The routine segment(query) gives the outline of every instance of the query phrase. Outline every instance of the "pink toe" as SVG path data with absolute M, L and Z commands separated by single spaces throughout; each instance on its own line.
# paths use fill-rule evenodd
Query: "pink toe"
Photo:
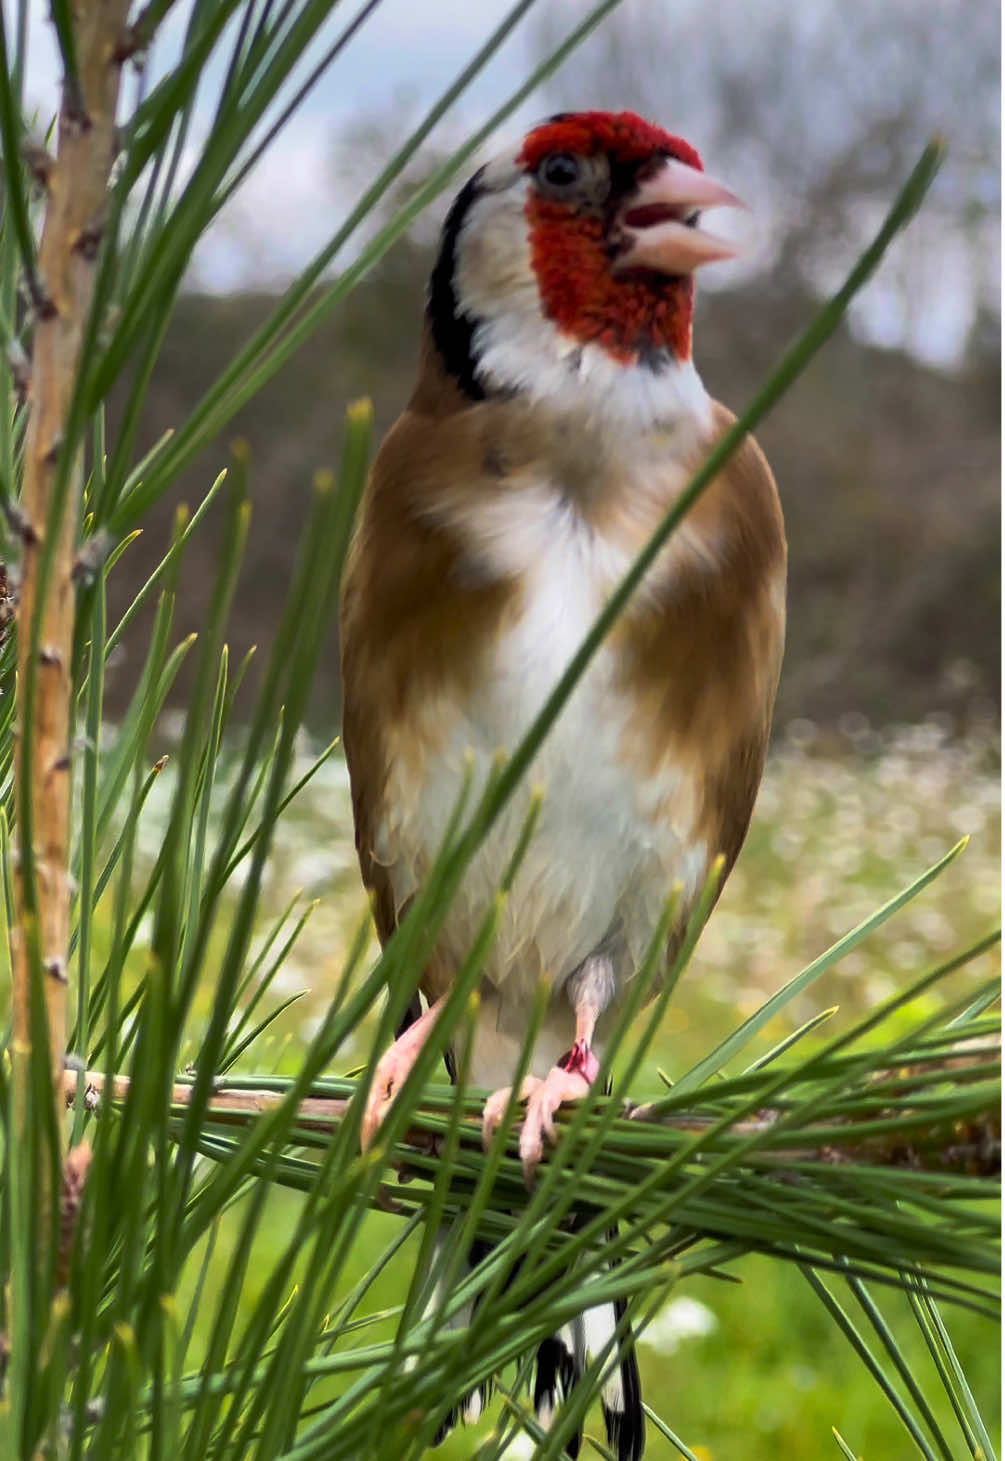
M 539 1122 L 531 1118 L 530 1113 L 521 1130 L 519 1149 L 525 1180 L 528 1184 L 532 1183 L 543 1155 L 543 1146 Z
M 504 1117 L 512 1095 L 512 1086 L 493 1092 L 488 1098 L 483 1110 L 482 1125 L 483 1145 L 488 1149 L 498 1128 Z M 537 1090 L 541 1087 L 542 1083 L 538 1077 L 528 1076 L 522 1081 L 518 1097 L 518 1101 L 525 1102 L 531 1100 Z
M 373 1099 L 371 1094 L 371 1099 L 369 1099 L 365 1108 L 361 1124 L 360 1137 L 360 1143 L 363 1151 L 367 1151 L 372 1144 L 382 1123 L 385 1114 L 382 1101 Z
M 487 1099 L 482 1116 L 482 1137 L 483 1145 L 486 1149 L 490 1146 L 505 1112 L 510 1096 L 510 1088 L 505 1088 L 495 1092 Z
M 364 1151 L 372 1145 L 398 1093 L 414 1063 L 414 1055 L 407 1059 L 397 1044 L 387 1051 L 377 1064 L 361 1123 L 360 1145 Z

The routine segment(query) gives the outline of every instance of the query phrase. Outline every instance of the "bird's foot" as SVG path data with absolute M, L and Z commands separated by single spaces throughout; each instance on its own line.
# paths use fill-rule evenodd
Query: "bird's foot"
M 361 1146 L 364 1151 L 371 1146 L 396 1096 L 414 1063 L 414 1056 L 400 1050 L 396 1041 L 383 1055 L 377 1065 L 362 1118 L 360 1136 Z
M 431 1033 L 444 1001 L 440 1000 L 430 1007 L 394 1042 L 377 1063 L 362 1117 L 360 1137 L 361 1147 L 365 1151 L 372 1145 L 394 1101 L 409 1075 L 422 1048 Z
M 526 1184 L 532 1186 L 543 1154 L 545 1141 L 554 1146 L 558 1138 L 554 1118 L 562 1105 L 582 1099 L 588 1092 L 596 1077 L 599 1067 L 596 1057 L 585 1041 L 578 1041 L 560 1063 L 552 1067 L 544 1079 L 528 1076 L 521 1085 L 519 1099 L 527 1105 L 520 1133 L 519 1150 Z M 489 1146 L 510 1101 L 512 1088 L 503 1088 L 489 1097 L 483 1112 L 483 1142 Z
M 489 1150 L 512 1096 L 512 1087 L 506 1087 L 497 1090 L 489 1096 L 483 1109 L 482 1124 L 483 1147 Z M 527 1102 L 533 1093 L 542 1083 L 540 1078 L 533 1076 L 526 1076 L 521 1084 L 517 1100 L 522 1103 Z
M 558 1137 L 554 1118 L 562 1105 L 582 1099 L 590 1089 L 591 1081 L 578 1071 L 559 1065 L 553 1067 L 530 1095 L 524 1120 L 520 1131 L 519 1150 L 525 1183 L 531 1188 L 536 1178 L 537 1169 L 543 1156 L 545 1140 L 552 1146 L 556 1144 Z

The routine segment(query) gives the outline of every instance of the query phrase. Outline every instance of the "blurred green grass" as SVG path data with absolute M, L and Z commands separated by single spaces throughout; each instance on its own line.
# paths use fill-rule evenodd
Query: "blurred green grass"
M 915 974 L 984 933 L 998 918 L 1000 810 L 996 728 L 988 722 L 957 741 L 940 720 L 879 733 L 852 717 L 839 733 L 822 733 L 806 721 L 793 724 L 773 751 L 746 847 L 667 1016 L 636 1093 L 640 1098 L 660 1090 L 659 1068 L 672 1077 L 702 1055 L 822 949 L 897 891 L 965 834 L 969 847 L 934 885 L 786 1010 L 761 1034 L 756 1053 L 767 1049 L 823 1007 L 840 1006 L 826 1033 L 886 997 Z M 894 1412 L 797 1272 L 753 1257 L 733 1267 L 741 1285 L 699 1277 L 674 1292 L 639 1349 L 645 1397 L 703 1461 L 803 1461 L 837 1454 L 832 1425 L 868 1461 L 914 1454 Z M 244 1071 L 292 1071 L 338 978 L 349 941 L 367 909 L 355 861 L 345 765 L 336 754 L 281 822 L 268 876 L 263 912 L 275 919 L 299 893 L 298 908 L 319 901 L 277 979 L 267 1003 L 305 991 L 238 1064 Z M 998 1421 L 999 1334 L 994 1326 L 965 1312 L 948 1311 L 952 1334 L 990 1427 Z M 250 1269 L 246 1304 L 287 1239 L 298 1197 L 277 1191 Z M 905 1302 L 879 1294 L 930 1396 L 938 1396 L 938 1383 Z M 413 1242 L 376 1282 L 363 1308 L 374 1313 L 397 1303 L 414 1264 Z M 395 1231 L 396 1218 L 371 1216 L 347 1274 L 347 1288 L 363 1275 Z M 139 852 L 150 863 L 156 854 L 172 787 L 165 774 L 144 813 Z M 449 1461 L 471 1457 L 497 1412 L 494 1407 L 476 1430 L 456 1432 L 437 1454 Z M 242 1214 L 239 1207 L 225 1217 L 208 1289 L 218 1291 L 224 1277 L 223 1257 Z M 371 1031 L 365 1026 L 359 1043 L 344 1052 L 338 1075 L 361 1063 Z M 667 1461 L 678 1452 L 650 1428 L 647 1457 Z M 991 954 L 956 977 L 967 985 L 990 971 Z M 947 1405 L 934 1406 L 949 1436 L 955 1426 Z M 360 1336 L 374 1342 L 390 1332 L 387 1320 Z M 209 1010 L 214 992 L 210 982 L 200 993 L 200 1012 Z M 197 1252 L 183 1285 L 183 1306 L 201 1255 Z M 530 1444 L 521 1438 L 508 1455 L 532 1456 Z M 304 743 L 303 770 L 317 751 Z M 928 1011 L 916 1004 L 905 1021 Z

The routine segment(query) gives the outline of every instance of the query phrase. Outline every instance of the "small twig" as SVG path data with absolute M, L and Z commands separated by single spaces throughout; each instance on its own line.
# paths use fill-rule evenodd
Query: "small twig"
M 31 362 L 21 343 L 13 338 L 7 345 L 7 362 L 18 403 L 22 406 L 28 400 L 31 384 Z
M 43 283 L 40 275 L 34 265 L 25 265 L 24 286 L 36 323 L 45 323 L 57 318 L 58 310 L 55 302 Z
M 88 582 L 93 579 L 115 545 L 115 541 L 110 534 L 102 530 L 87 540 L 78 551 L 73 566 L 72 573 L 73 581 Z
M 11 592 L 7 564 L 0 560 L 0 649 L 7 640 L 11 625 L 15 618 L 15 607 Z
M 21 144 L 21 154 L 35 183 L 47 192 L 56 163 L 56 159 L 41 142 L 31 138 L 24 138 Z
M 279 1105 L 284 1098 L 281 1093 L 265 1090 L 231 1089 L 221 1082 L 210 1099 L 209 1108 L 215 1117 L 231 1115 L 240 1120 L 264 1114 Z M 350 1104 L 348 1099 L 320 1098 L 306 1098 L 299 1106 L 298 1126 L 328 1132 L 334 1129 L 344 1117 Z M 99 1106 L 107 1085 L 106 1077 L 102 1072 L 67 1069 L 64 1074 L 64 1091 L 68 1106 L 75 1101 L 79 1079 L 84 1079 L 84 1104 L 87 1109 L 94 1110 Z M 172 1087 L 171 1105 L 188 1106 L 194 1086 L 189 1082 L 178 1082 Z M 116 1076 L 112 1083 L 112 1104 L 122 1104 L 127 1099 L 131 1083 L 129 1078 Z
M 60 1235 L 56 1276 L 58 1287 L 65 1287 L 69 1274 L 71 1257 L 83 1196 L 84 1187 L 91 1158 L 91 1147 L 86 1141 L 68 1151 L 64 1162 L 60 1200 Z
M 25 547 L 32 547 L 38 544 L 39 536 L 34 526 L 24 511 L 17 503 L 4 499 L 0 499 L 0 508 L 13 535 L 20 540 Z
M 163 15 L 164 7 L 160 0 L 149 0 L 132 23 L 124 27 L 114 53 L 114 58 L 120 65 L 141 56 L 148 48 L 158 24 Z

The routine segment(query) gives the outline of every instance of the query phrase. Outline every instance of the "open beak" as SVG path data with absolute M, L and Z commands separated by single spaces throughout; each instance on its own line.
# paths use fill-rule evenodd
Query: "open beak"
M 618 270 L 646 268 L 670 275 L 689 274 L 702 264 L 736 257 L 737 251 L 732 244 L 695 226 L 699 210 L 716 206 L 745 206 L 737 196 L 704 172 L 673 159 L 665 159 L 656 171 L 641 182 L 618 216 L 617 227 L 620 249 L 613 265 Z

